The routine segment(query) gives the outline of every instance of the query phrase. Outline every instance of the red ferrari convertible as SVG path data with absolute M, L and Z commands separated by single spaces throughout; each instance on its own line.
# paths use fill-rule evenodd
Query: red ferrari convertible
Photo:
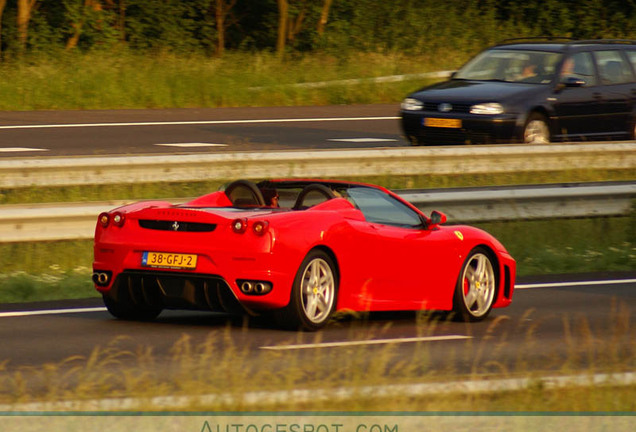
M 93 280 L 110 313 L 119 319 L 154 319 L 164 309 L 193 309 L 258 314 L 271 312 L 279 324 L 286 327 L 316 330 L 324 326 L 335 311 L 445 310 L 462 320 L 475 321 L 484 319 L 492 309 L 510 305 L 513 293 L 515 276 L 515 261 L 495 238 L 483 231 L 469 226 L 443 226 L 447 217 L 436 211 L 428 217 L 411 204 L 385 188 L 361 183 L 325 180 L 267 180 L 257 184 L 238 179 L 224 189 L 176 206 L 164 201 L 148 201 L 131 204 L 99 215 L 95 233 Z

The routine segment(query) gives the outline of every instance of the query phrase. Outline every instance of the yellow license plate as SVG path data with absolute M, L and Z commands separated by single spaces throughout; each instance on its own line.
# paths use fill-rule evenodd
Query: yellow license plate
M 426 117 L 428 118 L 424 118 L 424 126 L 428 127 L 449 128 L 462 128 L 462 120 L 460 119 L 435 118 L 430 118 Z
M 160 268 L 183 269 L 195 269 L 197 262 L 197 254 L 191 254 L 168 253 L 160 252 L 152 252 L 148 251 L 142 253 L 142 266 Z

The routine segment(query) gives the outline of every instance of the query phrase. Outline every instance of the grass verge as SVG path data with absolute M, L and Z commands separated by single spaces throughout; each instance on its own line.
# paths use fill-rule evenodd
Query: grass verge
M 353 53 L 337 57 L 319 54 L 299 55 L 290 60 L 282 63 L 274 53 L 228 53 L 224 58 L 211 58 L 200 55 L 180 56 L 165 53 L 157 55 L 142 55 L 123 50 L 116 52 L 93 52 L 84 54 L 64 52 L 55 57 L 36 59 L 21 63 L 8 62 L 0 64 L 0 69 L 3 79 L 0 83 L 0 110 L 60 110 L 93 109 L 178 108 L 255 106 L 319 105 L 398 102 L 407 94 L 425 85 L 427 80 L 418 79 L 409 81 L 376 84 L 365 82 L 355 85 L 334 85 L 322 88 L 305 88 L 292 85 L 300 83 L 369 78 L 452 69 L 458 66 L 467 56 L 444 56 L 445 60 L 394 54 Z
M 564 335 L 558 342 L 574 348 L 565 352 L 542 348 L 548 361 L 535 355 L 538 343 L 537 324 L 528 325 L 525 314 L 505 328 L 519 330 L 513 337 L 525 340 L 510 356 L 500 355 L 510 351 L 509 341 L 500 330 L 507 317 L 503 316 L 491 320 L 485 336 L 439 353 L 436 345 L 415 342 L 408 351 L 395 344 L 375 346 L 350 346 L 336 349 L 318 348 L 307 351 L 269 351 L 247 346 L 238 342 L 241 330 L 229 327 L 216 329 L 197 341 L 186 335 L 177 340 L 166 355 L 156 355 L 151 346 L 131 344 L 129 340 L 119 338 L 97 347 L 88 355 L 71 357 L 59 363 L 12 370 L 7 363 L 0 365 L 0 403 L 23 404 L 31 402 L 88 401 L 86 409 L 96 409 L 98 400 L 109 398 L 136 398 L 135 410 L 250 411 L 292 411 L 315 410 L 346 411 L 519 411 L 530 412 L 575 411 L 629 412 L 635 409 L 636 385 L 609 381 L 604 385 L 550 387 L 545 384 L 541 376 L 569 375 L 590 376 L 601 372 L 616 373 L 633 369 L 636 350 L 628 309 L 616 306 L 616 314 L 610 317 L 604 337 L 589 333 L 591 328 L 586 321 L 578 322 L 579 328 L 564 327 Z M 464 391 L 459 385 L 454 392 L 411 390 L 417 384 L 446 384 L 468 380 L 485 383 L 504 378 L 513 379 L 522 377 L 529 378 L 521 389 L 505 391 Z M 390 327 L 352 321 L 347 335 L 353 340 L 373 339 L 391 331 Z M 446 324 L 422 314 L 416 318 L 415 327 L 418 336 L 434 335 L 438 328 Z M 321 342 L 322 333 L 315 333 L 313 342 Z M 433 361 L 442 354 L 444 362 Z M 159 401 L 160 396 L 174 397 Z

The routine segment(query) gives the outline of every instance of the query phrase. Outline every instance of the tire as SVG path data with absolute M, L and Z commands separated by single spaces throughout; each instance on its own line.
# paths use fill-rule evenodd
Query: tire
M 320 250 L 313 250 L 305 258 L 301 264 L 294 280 L 288 306 L 276 312 L 275 316 L 278 322 L 282 327 L 295 330 L 299 329 L 311 331 L 315 331 L 325 326 L 335 309 L 338 290 L 338 277 L 335 264 L 328 254 Z
M 150 306 L 142 306 L 125 303 L 113 299 L 107 295 L 103 295 L 103 301 L 109 313 L 116 318 L 124 320 L 139 321 L 149 321 L 155 319 L 161 312 L 163 308 Z
M 480 321 L 486 318 L 490 312 L 494 303 L 495 296 L 497 288 L 497 282 L 494 269 L 493 260 L 487 250 L 481 247 L 477 247 L 470 252 L 461 269 L 457 282 L 454 294 L 453 303 L 453 311 L 456 319 L 464 321 Z
M 411 146 L 419 146 L 423 144 L 420 142 L 416 136 L 412 136 L 410 135 L 406 137 L 407 140 Z
M 522 139 L 523 143 L 530 144 L 546 144 L 550 143 L 550 132 L 546 117 L 539 113 L 535 112 L 530 114 L 524 128 Z

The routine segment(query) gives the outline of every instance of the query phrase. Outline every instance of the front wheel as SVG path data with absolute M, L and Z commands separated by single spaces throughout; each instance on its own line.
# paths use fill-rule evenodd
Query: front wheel
M 524 128 L 523 137 L 523 142 L 527 144 L 548 144 L 550 141 L 550 132 L 546 118 L 542 115 L 535 112 L 529 116 Z
M 492 260 L 488 252 L 484 248 L 478 247 L 470 252 L 463 265 L 456 286 L 453 302 L 453 308 L 456 318 L 465 321 L 480 321 L 487 317 L 493 305 L 496 291 L 496 280 L 494 268 Z
M 314 250 L 307 255 L 300 266 L 294 281 L 288 306 L 278 311 L 276 316 L 280 324 L 287 328 L 315 331 L 321 328 L 327 323 L 335 308 L 338 288 L 338 278 L 334 262 L 328 254 L 320 250 Z

